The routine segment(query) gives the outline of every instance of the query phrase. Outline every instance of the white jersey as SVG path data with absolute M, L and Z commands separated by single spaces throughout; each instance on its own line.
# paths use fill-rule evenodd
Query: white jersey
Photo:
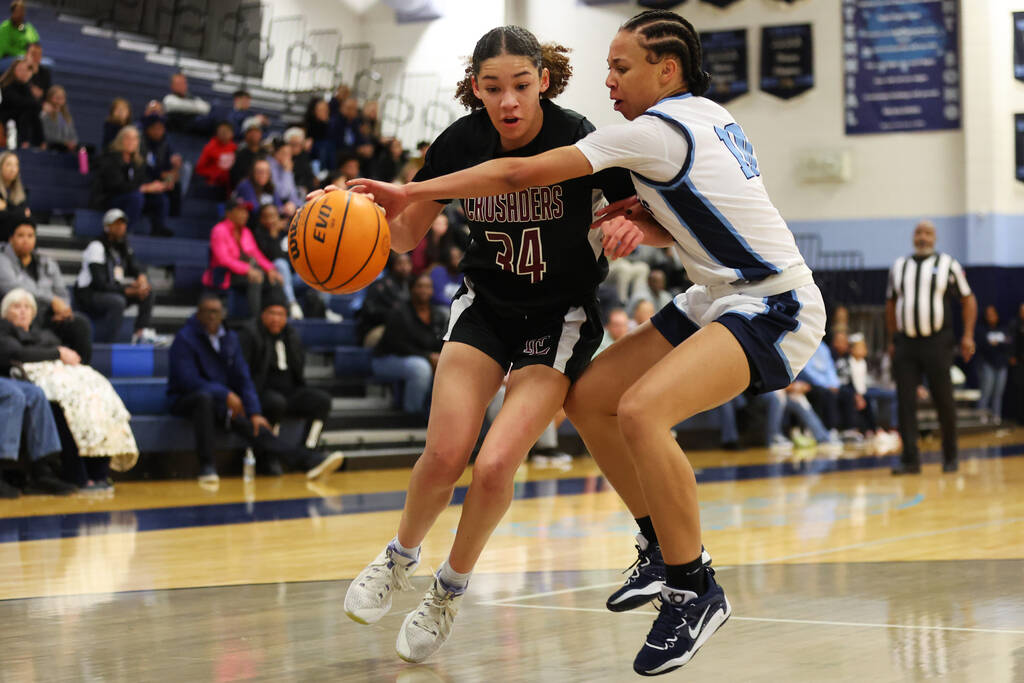
M 753 148 L 741 129 L 726 109 L 706 98 L 684 94 L 662 100 L 631 122 L 600 128 L 575 144 L 590 162 L 595 173 L 611 166 L 629 169 L 639 198 L 660 225 L 675 238 L 688 277 L 696 284 L 708 286 L 758 281 L 804 263 L 790 230 L 768 196 L 760 176 Z

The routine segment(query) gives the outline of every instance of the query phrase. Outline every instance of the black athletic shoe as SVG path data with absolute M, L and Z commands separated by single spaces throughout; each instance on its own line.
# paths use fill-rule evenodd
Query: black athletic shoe
M 943 462 L 942 471 L 945 473 L 954 473 L 958 471 L 958 462 L 959 461 L 955 460 Z
M 731 613 L 731 608 L 722 588 L 714 581 L 713 572 L 709 567 L 708 589 L 701 597 L 689 591 L 664 588 L 661 593 L 661 604 L 658 616 L 654 622 L 645 642 L 634 661 L 634 671 L 640 675 L 651 676 L 667 673 L 685 665 L 704 644 L 727 620 Z
M 622 612 L 631 610 L 646 604 L 660 594 L 665 578 L 665 565 L 659 545 L 650 545 L 642 533 L 636 534 L 638 558 L 622 573 L 631 572 L 625 583 L 608 598 L 606 605 L 609 610 L 615 612 Z M 702 559 L 705 566 L 710 566 L 711 558 L 702 545 Z
M 21 491 L 16 487 L 8 482 L 0 475 L 0 499 L 18 499 L 21 495 Z
M 26 495 L 52 495 L 65 496 L 70 495 L 78 491 L 78 487 L 53 475 L 46 475 L 29 478 L 24 491 Z
M 892 468 L 892 474 L 896 476 L 912 474 L 921 474 L 921 467 L 919 463 L 906 463 L 902 462 Z

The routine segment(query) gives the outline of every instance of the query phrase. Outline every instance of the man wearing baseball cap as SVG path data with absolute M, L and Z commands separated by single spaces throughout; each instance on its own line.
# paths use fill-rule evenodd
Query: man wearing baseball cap
M 102 237 L 89 243 L 83 253 L 82 266 L 76 281 L 75 299 L 79 309 L 93 321 L 95 342 L 114 343 L 121 325 L 126 307 L 138 303 L 138 314 L 135 321 L 132 343 L 166 343 L 151 326 L 153 291 L 142 265 L 138 263 L 127 241 L 127 220 L 123 210 L 114 208 L 107 211 L 103 218 L 104 233 Z

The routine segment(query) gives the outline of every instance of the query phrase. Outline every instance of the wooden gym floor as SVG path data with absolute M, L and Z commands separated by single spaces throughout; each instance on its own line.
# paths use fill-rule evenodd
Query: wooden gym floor
M 443 560 L 457 524 L 463 488 L 426 541 L 415 593 L 398 595 L 393 612 L 373 627 L 358 626 L 342 613 L 346 585 L 395 532 L 408 470 L 340 473 L 313 487 L 298 475 L 259 480 L 251 487 L 229 478 L 213 493 L 189 481 L 119 483 L 114 498 L 28 498 L 0 503 L 0 680 L 7 681 L 533 681 L 636 681 L 630 664 L 654 617 L 651 607 L 620 615 L 605 611 L 604 600 L 634 557 L 632 520 L 587 457 L 565 470 L 521 468 L 515 502 L 480 561 L 449 643 L 426 665 L 408 666 L 393 653 L 396 630 L 428 584 L 429 570 Z M 699 472 L 704 540 L 735 610 L 732 618 L 691 663 L 665 680 L 766 681 L 1024 681 L 1024 428 L 963 438 L 959 474 L 941 474 L 933 442 L 922 476 L 893 478 L 887 470 L 892 458 L 850 455 L 831 460 L 802 455 L 777 458 L 764 451 L 690 453 Z

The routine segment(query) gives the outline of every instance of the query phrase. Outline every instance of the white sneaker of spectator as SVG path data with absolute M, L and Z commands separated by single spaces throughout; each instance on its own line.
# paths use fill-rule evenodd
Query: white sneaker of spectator
M 325 321 L 333 323 L 339 323 L 343 321 L 343 316 L 329 309 L 325 310 Z
M 839 457 L 843 452 L 844 446 L 842 440 L 835 435 L 830 434 L 829 439 L 826 441 L 819 443 L 817 449 L 818 454 L 827 457 Z
M 778 434 L 773 437 L 769 446 L 770 452 L 774 455 L 788 455 L 794 452 L 794 446 L 792 441 L 791 441 L 781 434 Z
M 289 314 L 291 319 L 296 320 L 302 320 L 304 317 L 303 311 L 301 307 L 298 302 L 293 301 L 289 307 Z
M 131 341 L 132 345 L 143 344 L 148 344 L 160 347 L 169 346 L 173 340 L 169 336 L 157 334 L 153 328 L 145 328 L 136 331 L 132 336 Z

